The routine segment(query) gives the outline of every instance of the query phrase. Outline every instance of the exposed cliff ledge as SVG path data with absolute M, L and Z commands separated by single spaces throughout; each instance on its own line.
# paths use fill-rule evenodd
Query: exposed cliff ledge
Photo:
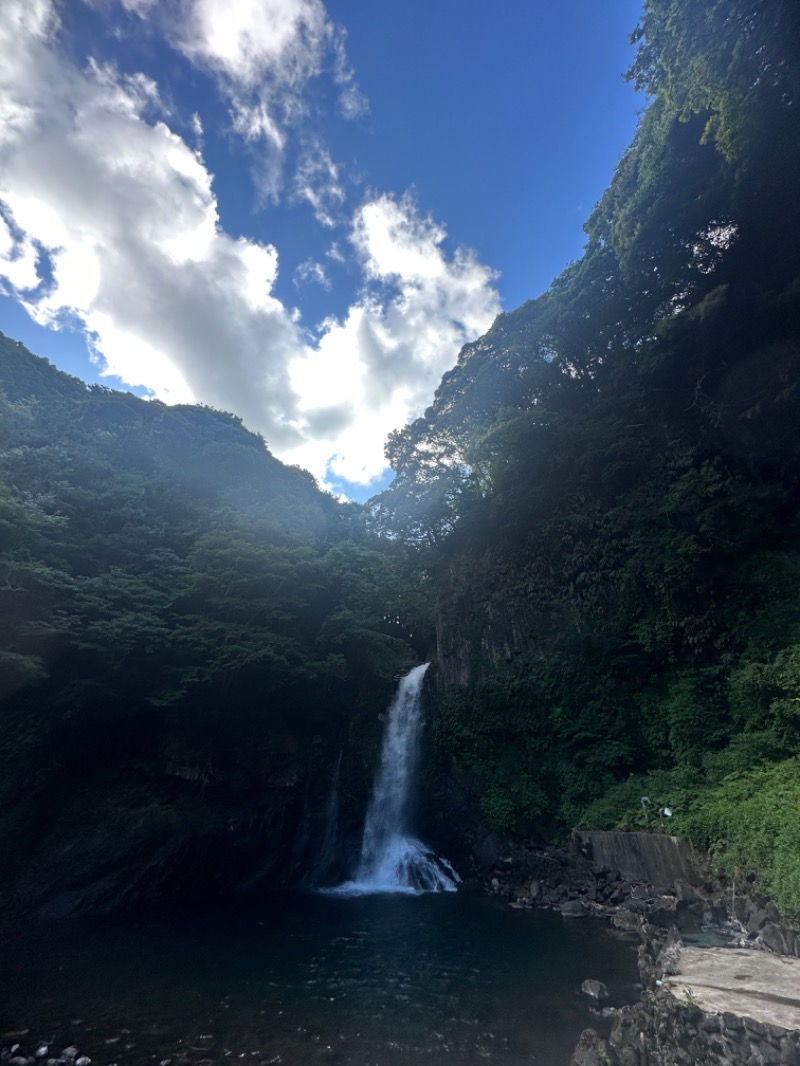
M 531 654 L 534 648 L 528 609 L 522 604 L 511 605 L 502 587 L 497 587 L 474 600 L 452 605 L 450 609 L 440 611 L 437 621 L 437 664 L 441 679 L 446 683 L 465 687 L 490 671 L 498 663 L 507 662 Z

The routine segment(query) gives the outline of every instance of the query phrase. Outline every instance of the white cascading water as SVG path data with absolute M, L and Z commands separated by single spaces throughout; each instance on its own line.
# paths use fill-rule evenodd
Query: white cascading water
M 448 861 L 438 856 L 419 840 L 409 834 L 408 818 L 410 802 L 418 765 L 422 724 L 421 689 L 428 663 L 413 669 L 400 681 L 397 692 L 389 709 L 380 767 L 366 819 L 360 861 L 355 878 L 339 887 L 337 891 L 346 894 L 456 891 L 460 878 Z

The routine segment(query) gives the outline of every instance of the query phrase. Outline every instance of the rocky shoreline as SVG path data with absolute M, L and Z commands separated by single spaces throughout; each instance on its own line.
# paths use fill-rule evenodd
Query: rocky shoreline
M 648 834 L 576 834 L 566 848 L 521 847 L 497 855 L 477 877 L 486 892 L 507 899 L 514 908 L 542 908 L 559 912 L 567 921 L 595 918 L 609 921 L 613 927 L 639 939 L 640 1000 L 637 1004 L 596 1010 L 605 1020 L 605 1037 L 595 1029 L 584 1030 L 569 1066 L 800 1066 L 800 1029 L 771 1024 L 732 1010 L 704 1011 L 689 988 L 679 993 L 680 984 L 669 979 L 680 972 L 686 939 L 702 938 L 749 950 L 754 958 L 762 953 L 800 959 L 800 938 L 783 924 L 773 904 L 757 895 L 752 877 L 737 885 L 678 839 Z M 602 997 L 588 974 L 582 991 L 599 1001 Z M 623 871 L 598 860 L 607 857 L 610 851 L 618 855 Z M 788 999 L 776 995 L 763 997 L 787 1005 Z M 795 1006 L 800 1010 L 800 983 Z

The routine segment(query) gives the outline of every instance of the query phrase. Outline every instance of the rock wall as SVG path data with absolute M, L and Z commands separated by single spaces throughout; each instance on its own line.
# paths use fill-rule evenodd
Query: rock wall
M 571 1060 L 571 1066 L 800 1066 L 800 1032 L 791 1032 L 730 1013 L 709 1016 L 692 1004 L 682 1004 L 667 994 L 648 994 L 641 1004 L 621 1009 L 615 1018 L 609 1040 L 604 1040 L 592 1029 L 584 1031 Z
M 507 662 L 532 655 L 537 644 L 536 634 L 542 625 L 540 609 L 534 610 L 530 598 L 518 589 L 519 575 L 500 557 L 489 551 L 478 566 L 464 567 L 460 561 L 450 568 L 439 611 L 436 630 L 437 643 L 436 654 L 438 673 L 445 683 L 465 687 L 491 672 L 497 663 Z
M 0 833 L 0 851 L 7 857 L 0 875 L 0 914 L 7 909 L 56 917 L 86 913 L 105 913 L 225 900 L 297 885 L 308 877 L 327 839 L 333 834 L 336 853 L 325 872 L 332 881 L 344 878 L 355 840 L 360 834 L 383 729 L 379 713 L 392 692 L 388 684 L 386 697 L 371 701 L 354 717 L 351 734 L 343 735 L 323 721 L 266 722 L 255 715 L 220 714 L 195 722 L 201 712 L 167 721 L 148 760 L 129 761 L 110 772 L 97 764 L 83 774 L 53 781 L 48 792 L 33 772 L 26 804 L 18 803 L 20 822 L 14 833 Z M 337 825 L 328 826 L 332 787 L 340 777 Z M 0 831 L 5 811 L 0 803 Z

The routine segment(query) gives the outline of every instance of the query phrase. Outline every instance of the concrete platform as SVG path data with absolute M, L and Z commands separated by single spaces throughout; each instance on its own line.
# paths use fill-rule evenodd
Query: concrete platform
M 680 973 L 664 979 L 664 984 L 678 1000 L 684 1000 L 688 994 L 705 1013 L 731 1013 L 790 1030 L 800 1030 L 800 959 L 774 955 L 762 951 L 733 948 L 698 948 L 686 947 L 680 952 Z

